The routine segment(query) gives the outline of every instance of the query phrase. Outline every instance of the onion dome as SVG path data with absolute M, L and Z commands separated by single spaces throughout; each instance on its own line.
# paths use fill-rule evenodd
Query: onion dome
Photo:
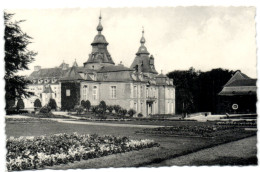
M 101 34 L 101 32 L 103 29 L 103 27 L 101 23 L 101 20 L 102 18 L 100 13 L 99 19 L 99 23 L 97 27 L 98 34 L 95 36 L 94 40 L 91 44 L 91 45 L 102 44 L 108 45 L 108 41 L 107 43 L 105 36 Z
M 145 44 L 146 40 L 145 42 L 144 34 L 144 30 L 143 28 L 141 40 L 140 41 L 141 45 L 138 50 L 139 51 L 135 54 L 138 55 L 144 54 L 149 55 L 150 54 L 147 50 L 147 49 L 144 44 Z
M 142 32 L 142 37 L 140 41 L 141 44 L 144 44 L 145 42 L 144 33 L 144 29 Z
M 103 27 L 101 23 L 101 20 L 102 18 L 100 13 L 99 19 L 99 23 L 97 27 L 97 30 L 100 34 L 103 29 Z

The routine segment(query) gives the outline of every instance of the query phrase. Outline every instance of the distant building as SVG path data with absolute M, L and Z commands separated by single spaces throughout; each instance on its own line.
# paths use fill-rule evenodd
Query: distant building
M 244 74 L 239 71 L 237 71 L 232 77 L 224 86 L 222 90 L 219 94 L 221 97 L 222 107 L 223 111 L 231 113 L 256 113 L 256 107 L 257 97 L 256 93 L 257 89 L 256 84 L 257 79 L 253 79 Z
M 41 69 L 41 66 L 36 66 L 34 72 L 28 77 L 32 82 L 28 89 L 36 94 L 25 102 L 26 108 L 33 108 L 33 104 L 36 99 L 39 98 L 44 106 L 50 97 L 56 100 L 57 106 L 64 110 L 68 110 L 73 109 L 76 104 L 80 104 L 81 100 L 89 100 L 92 105 L 98 105 L 102 100 L 106 102 L 107 105 L 119 105 L 126 109 L 136 109 L 137 113 L 141 113 L 145 116 L 152 114 L 175 114 L 175 87 L 173 84 L 173 80 L 162 74 L 162 73 L 158 75 L 154 65 L 155 61 L 153 56 L 147 51 L 145 44 L 144 31 L 142 31 L 142 36 L 140 41 L 141 45 L 132 64 L 129 69 L 121 63 L 116 65 L 107 49 L 108 43 L 102 33 L 103 28 L 101 24 L 101 17 L 100 15 L 97 29 L 98 33 L 91 44 L 92 48 L 92 51 L 89 55 L 88 59 L 82 66 L 78 66 L 77 62 L 75 61 L 72 67 L 63 62 L 59 67 Z

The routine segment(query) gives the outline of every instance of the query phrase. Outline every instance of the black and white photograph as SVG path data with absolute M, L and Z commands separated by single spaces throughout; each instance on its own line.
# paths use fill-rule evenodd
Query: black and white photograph
M 237 166 L 241 167 L 258 166 L 257 149 L 257 74 L 256 6 L 169 6 L 147 7 L 88 7 L 68 8 L 7 8 L 2 11 L 3 27 L 4 98 L 3 115 L 5 126 L 5 160 L 2 164 L 6 171 L 88 169 L 113 168 L 137 168 L 172 167 L 194 166 L 198 167 L 209 166 Z

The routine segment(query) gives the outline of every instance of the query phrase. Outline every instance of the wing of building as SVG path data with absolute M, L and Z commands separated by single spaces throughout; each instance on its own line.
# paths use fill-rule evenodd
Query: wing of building
M 257 99 L 256 94 L 257 88 L 256 84 L 257 80 L 251 78 L 244 74 L 239 71 L 237 71 L 232 77 L 224 86 L 222 90 L 219 94 L 221 96 L 221 100 L 224 107 L 223 108 L 224 111 L 232 113 L 232 112 L 241 113 L 256 113 L 256 105 Z M 233 110 L 232 105 L 236 104 L 238 108 L 239 109 L 234 109 Z
M 74 108 L 76 104 L 80 104 L 81 100 L 89 100 L 92 105 L 98 105 L 102 100 L 106 102 L 107 105 L 119 105 L 126 109 L 135 109 L 138 113 L 142 113 L 144 116 L 152 114 L 175 114 L 175 87 L 173 84 L 173 80 L 162 74 L 158 74 L 155 68 L 155 59 L 148 51 L 145 45 L 144 31 L 142 31 L 141 44 L 138 50 L 131 66 L 127 67 L 122 64 L 115 65 L 115 64 L 107 48 L 108 44 L 105 37 L 102 33 L 103 28 L 101 22 L 101 17 L 100 15 L 97 30 L 98 32 L 91 44 L 92 50 L 83 66 L 78 66 L 76 59 L 71 68 L 65 61 L 59 67 L 51 68 L 42 68 L 39 66 L 35 66 L 34 72 L 32 72 L 29 78 L 33 83 L 27 88 L 36 94 L 25 102 L 25 106 L 28 108 L 33 108 L 33 104 L 36 99 L 39 99 L 43 105 L 47 103 L 50 98 L 54 98 L 56 100 L 57 106 L 64 110 L 69 110 Z

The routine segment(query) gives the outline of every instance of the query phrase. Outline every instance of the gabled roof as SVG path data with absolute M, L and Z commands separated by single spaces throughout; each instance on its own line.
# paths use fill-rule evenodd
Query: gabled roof
M 44 93 L 54 93 L 51 88 L 50 85 L 46 85 L 48 86 L 44 86 L 43 94 Z
M 256 84 L 257 80 L 255 79 L 242 79 L 238 80 L 234 80 L 234 81 L 230 83 L 225 85 L 225 87 L 232 87 L 247 86 L 256 86 Z
M 62 77 L 62 75 L 66 73 L 69 70 L 62 70 L 61 68 L 55 67 L 57 68 L 48 68 L 40 69 L 39 71 L 35 71 L 30 74 L 28 78 L 30 79 L 39 78 L 54 78 L 52 77 L 58 78 Z
M 219 94 L 220 95 L 226 96 L 243 95 L 255 95 L 256 93 L 256 88 L 257 90 L 256 84 L 257 80 L 255 79 L 253 79 L 244 74 L 239 71 L 238 70 L 224 86 L 222 90 Z
M 225 86 L 236 80 L 246 79 L 250 79 L 248 76 L 239 71 L 237 71 L 225 85 Z
M 65 74 L 65 75 L 60 79 L 64 81 L 65 80 L 73 81 L 78 80 L 83 80 L 83 79 L 78 72 L 76 68 L 77 67 L 71 67 Z

